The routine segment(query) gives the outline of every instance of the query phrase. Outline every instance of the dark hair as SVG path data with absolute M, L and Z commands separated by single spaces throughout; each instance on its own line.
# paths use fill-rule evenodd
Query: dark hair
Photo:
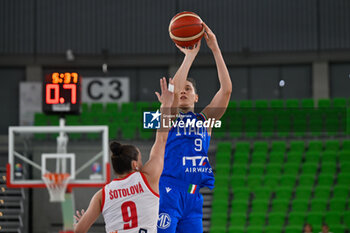
M 303 232 L 305 228 L 307 226 L 309 226 L 311 229 L 312 232 L 312 227 L 311 224 L 307 223 L 305 223 L 303 228 Z
M 196 81 L 192 78 L 187 78 L 187 81 L 191 82 L 193 86 L 195 92 L 197 95 L 197 92 Z
M 112 152 L 111 160 L 114 171 L 118 174 L 123 174 L 131 171 L 132 170 L 131 163 L 133 160 L 137 161 L 138 159 L 138 153 L 139 153 L 136 147 L 132 145 L 123 145 L 113 140 L 110 144 L 110 149 Z

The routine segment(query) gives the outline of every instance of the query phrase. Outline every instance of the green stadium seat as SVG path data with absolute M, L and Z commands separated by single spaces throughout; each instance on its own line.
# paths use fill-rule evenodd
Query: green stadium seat
M 302 108 L 314 108 L 314 99 L 303 99 L 302 98 L 301 103 Z
M 289 207 L 289 201 L 288 199 L 290 198 L 283 198 L 283 196 L 280 200 L 278 199 L 273 200 L 272 205 L 271 213 L 277 213 L 284 214 L 288 211 Z
M 326 211 L 327 205 L 327 200 L 323 199 L 313 199 L 311 202 L 311 211 L 315 212 L 319 212 L 322 213 Z
M 333 200 L 334 198 L 347 199 L 349 195 L 349 186 L 346 186 L 338 185 L 334 187 L 333 194 Z M 350 183 L 350 180 L 349 181 Z
M 229 195 L 229 188 L 227 186 L 224 186 L 220 187 L 215 187 L 213 196 L 213 200 L 218 200 L 223 201 L 221 200 L 228 201 Z
M 47 124 L 51 126 L 58 126 L 59 124 L 59 118 L 60 120 L 59 116 L 55 115 L 48 115 L 47 118 Z
M 286 102 L 286 107 L 289 108 L 293 109 L 294 108 L 298 108 L 300 107 L 299 102 L 299 100 L 295 99 L 288 99 L 284 102 Z
M 247 186 L 251 188 L 260 187 L 262 184 L 262 175 L 257 175 L 253 174 L 255 175 L 249 175 L 247 178 L 246 182 Z
M 48 124 L 47 120 L 47 116 L 43 113 L 35 113 L 34 116 L 34 126 L 47 126 Z M 35 135 L 34 137 L 39 140 L 45 139 L 47 135 L 46 133 L 35 133 Z
M 270 100 L 270 104 L 271 108 L 284 108 L 285 104 L 283 100 Z
M 132 123 L 130 122 L 127 124 L 122 124 L 121 127 L 122 138 L 125 140 L 134 140 L 136 137 L 136 123 Z
M 104 112 L 104 108 L 103 103 L 92 103 L 91 106 L 90 112 L 94 114 L 99 113 L 100 113 Z
M 299 186 L 308 186 L 312 187 L 314 183 L 315 177 L 315 175 L 306 174 L 304 175 L 300 175 L 299 180 Z
M 244 233 L 245 231 L 244 225 L 242 226 L 237 226 L 239 227 L 235 226 L 230 226 L 228 230 L 229 233 Z M 216 233 L 215 231 L 212 232 Z
M 342 225 L 335 225 L 330 227 L 330 231 L 338 233 L 344 233 L 345 231 L 345 227 Z M 349 232 L 349 228 L 348 227 L 347 232 Z
M 321 156 L 321 151 L 309 151 L 305 153 L 305 162 L 308 163 L 313 163 L 318 164 L 319 161 Z
M 347 199 L 341 199 L 337 197 L 333 196 L 332 200 L 330 201 L 329 208 L 330 211 L 340 212 L 344 212 L 345 210 Z
M 209 232 L 212 233 L 224 233 L 228 232 L 226 230 L 226 226 L 215 226 L 213 225 L 217 224 L 221 225 L 223 223 L 221 222 L 217 222 L 216 220 L 212 221 L 215 223 L 213 224 L 211 224 Z
M 89 103 L 82 103 L 81 106 L 81 112 L 83 113 L 90 112 L 90 108 L 88 104 Z
M 330 99 L 319 99 L 318 102 L 318 108 L 329 108 L 331 107 L 331 103 Z
M 340 163 L 349 162 L 350 162 L 350 151 L 348 150 L 344 151 L 340 151 L 339 154 L 339 159 Z
M 305 212 L 294 212 L 294 211 L 290 213 L 288 217 L 288 225 L 291 226 L 302 226 L 304 223 L 305 216 Z
M 293 233 L 302 232 L 302 225 L 298 225 L 300 224 L 296 225 L 292 225 L 286 226 L 284 233 Z
M 311 163 L 304 163 L 302 167 L 302 175 L 315 175 L 317 171 L 318 167 L 318 163 L 315 164 L 314 162 L 309 162 Z
M 349 183 L 350 177 L 350 173 L 348 172 L 349 173 L 344 173 L 338 174 L 337 181 L 337 185 L 348 185 Z
M 246 213 L 235 213 L 230 215 L 230 225 L 233 226 L 240 227 L 244 227 L 246 223 Z
M 219 230 L 215 228 L 225 226 L 225 230 L 226 229 L 227 219 L 227 213 L 226 213 L 214 212 L 216 213 L 212 213 L 211 218 L 211 228 L 210 228 L 213 233 L 215 229 L 215 232 L 216 233 L 216 230 Z M 227 231 L 222 231 L 225 232 Z
M 335 98 L 331 101 L 333 102 L 333 107 L 336 108 L 340 108 L 347 107 L 347 99 L 345 98 Z
M 297 164 L 301 163 L 301 162 L 303 158 L 303 154 L 304 153 L 300 152 L 291 151 L 287 153 L 287 164 Z
M 232 200 L 231 207 L 231 214 L 240 213 L 246 213 L 248 209 L 248 200 L 234 200 L 233 202 Z
M 296 182 L 296 176 L 292 175 L 291 175 L 286 174 L 282 176 L 280 180 L 280 187 L 294 187 L 294 186 Z
M 230 169 L 230 164 L 217 164 L 215 167 L 215 173 L 218 175 L 223 175 L 227 177 L 227 178 L 229 177 Z
M 316 152 L 322 151 L 323 147 L 323 145 L 322 141 L 313 141 L 309 142 L 308 150 L 311 151 L 318 151 Z
M 154 101 L 156 102 L 152 102 L 150 103 L 151 109 L 152 111 L 156 111 L 158 108 L 159 110 L 161 105 L 159 101 Z
M 292 204 L 292 212 L 303 212 L 303 213 L 307 212 L 308 208 L 308 202 L 309 204 L 308 200 L 302 199 L 295 199 Z
M 230 181 L 231 185 L 231 187 L 235 188 L 237 187 L 241 187 L 245 186 L 245 182 L 246 182 L 245 176 L 238 176 L 234 175 L 236 176 L 232 176 Z
M 270 188 L 268 189 L 273 190 L 278 186 L 279 182 L 279 175 L 265 175 L 264 179 L 264 183 L 263 181 L 265 187 Z
M 281 230 L 284 224 L 285 220 L 285 213 L 280 213 L 274 212 L 276 213 L 270 213 L 268 217 L 268 225 L 270 226 L 279 227 L 279 232 L 281 232 Z M 265 229 L 265 232 L 270 232 L 270 231 L 267 226 Z
M 251 164 L 253 164 L 261 165 L 265 164 L 266 160 L 267 152 L 255 151 L 252 154 L 251 159 L 252 157 Z
M 279 200 L 289 200 L 291 198 L 293 190 L 293 187 L 280 187 L 280 189 L 279 187 L 277 191 L 276 189 L 276 199 Z
M 273 164 L 280 165 L 284 163 L 285 157 L 285 156 L 284 152 L 274 151 L 270 153 L 269 158 L 269 164 Z
M 249 157 L 249 152 L 236 152 L 234 155 L 234 164 L 238 164 L 245 165 L 248 163 Z
M 269 106 L 268 101 L 266 100 L 256 100 L 255 103 L 255 107 L 258 108 L 268 108 Z
M 239 107 L 242 108 L 247 108 L 249 109 L 253 107 L 253 102 L 250 100 L 241 100 L 239 103 Z
M 139 129 L 139 135 L 140 139 L 145 140 L 150 140 L 154 135 L 155 134 L 154 131 L 142 129 Z
M 335 151 L 325 151 L 324 153 L 323 151 L 322 158 L 322 163 L 335 162 L 336 162 L 337 158 L 337 155 Z M 339 154 L 341 153 L 343 152 L 339 152 Z
M 311 195 L 312 191 L 312 186 L 300 186 L 296 189 L 295 196 L 296 200 L 304 200 L 308 201 Z
M 248 200 L 249 196 L 250 196 L 250 190 L 246 188 L 233 188 L 233 196 L 234 200 Z
M 252 213 L 256 213 L 263 214 L 265 215 L 268 209 L 268 203 L 269 205 L 268 201 L 264 200 L 254 200 L 252 203 Z
M 106 105 L 106 112 L 110 114 L 115 114 L 116 116 L 119 111 L 119 108 L 118 103 L 110 102 L 109 101 Z
M 230 165 L 231 161 L 231 154 L 230 152 L 226 152 L 221 150 L 218 148 L 215 159 L 216 164 L 225 164 Z
M 324 222 L 328 224 L 329 226 L 333 226 L 341 224 L 341 217 L 340 213 L 336 212 L 327 212 L 324 218 L 325 220 Z
M 121 107 L 121 111 L 124 112 L 134 112 L 135 110 L 135 103 L 133 102 L 125 102 L 123 103 L 122 103 Z
M 266 142 L 254 142 L 253 147 L 254 152 L 258 152 L 267 153 L 268 151 L 268 143 Z
M 283 226 L 281 225 L 282 226 L 271 225 L 267 225 L 269 226 L 265 226 L 265 233 L 282 233 Z
M 249 175 L 251 175 L 258 176 L 258 175 L 262 176 L 264 173 L 264 165 L 257 165 L 251 164 L 249 168 Z
M 310 212 L 307 214 L 306 221 L 306 222 L 310 224 L 315 227 L 316 226 L 322 226 L 322 223 L 323 213 L 317 212 Z
M 342 150 L 346 151 L 350 151 L 350 140 L 344 140 L 342 144 Z
M 326 141 L 325 144 L 325 151 L 338 151 L 340 146 L 340 144 L 338 140 L 328 140 L 330 141 Z
M 350 211 L 348 211 L 344 213 L 343 217 L 343 221 L 345 225 L 349 228 L 350 228 Z
M 265 220 L 266 214 L 261 212 L 256 213 L 252 212 L 249 217 L 249 226 L 253 226 L 258 227 L 260 228 L 257 228 L 261 230 L 260 232 L 262 232 L 262 225 L 263 227 L 265 224 Z M 256 231 L 251 231 L 254 232 Z
M 254 200 L 259 200 L 264 201 L 268 203 L 271 195 L 271 190 L 267 188 L 260 187 L 254 191 Z
M 284 153 L 286 150 L 286 143 L 281 141 L 273 141 L 271 147 L 271 152 L 279 152 Z
M 249 225 L 248 227 L 247 225 L 246 232 L 247 233 L 263 233 L 264 226 Z
M 266 170 L 266 174 L 268 175 L 272 175 L 279 176 L 281 174 L 281 170 L 282 170 L 280 165 L 272 164 L 271 163 L 267 165 Z
M 327 174 L 331 176 L 335 175 L 337 169 L 336 167 L 336 163 L 328 162 L 324 162 L 326 163 L 322 163 L 321 170 L 321 174 Z
M 350 162 L 344 162 L 340 164 L 340 166 L 341 172 L 348 173 L 350 173 Z
M 331 187 L 333 185 L 334 181 L 334 176 L 331 176 L 327 174 L 323 174 L 321 173 L 318 177 L 318 186 L 326 186 Z
M 298 173 L 299 169 L 299 165 L 297 164 L 291 163 L 287 163 L 287 165 L 286 163 L 284 167 L 283 171 L 284 169 L 284 174 L 287 175 L 295 175 L 295 177 Z
M 241 163 L 234 163 L 233 167 L 232 168 L 232 174 L 233 178 L 235 176 L 241 176 L 245 177 L 247 169 L 245 164 Z
M 315 189 L 314 194 L 314 199 L 323 200 L 328 200 L 328 199 L 330 195 L 330 186 L 322 186 L 318 185 Z
M 117 136 L 119 131 L 119 124 L 114 122 L 115 123 L 108 123 L 109 133 L 109 139 L 111 140 L 113 140 L 119 137 Z
M 216 174 L 215 179 L 215 187 L 223 187 L 228 185 L 229 181 L 228 176 L 225 174 Z
M 290 144 L 290 151 L 301 152 L 303 152 L 305 148 L 305 143 L 302 141 L 291 141 Z
M 250 151 L 250 143 L 246 142 L 237 142 L 235 147 L 235 151 L 236 153 L 238 152 L 242 152 L 249 153 Z

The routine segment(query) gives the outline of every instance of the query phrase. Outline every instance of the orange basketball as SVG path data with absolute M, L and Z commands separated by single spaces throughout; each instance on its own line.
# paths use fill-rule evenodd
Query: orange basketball
M 189 47 L 194 45 L 203 37 L 204 33 L 204 29 L 201 18 L 196 14 L 192 12 L 182 12 L 177 14 L 171 19 L 169 27 L 169 34 L 171 39 L 178 45 L 182 47 Z

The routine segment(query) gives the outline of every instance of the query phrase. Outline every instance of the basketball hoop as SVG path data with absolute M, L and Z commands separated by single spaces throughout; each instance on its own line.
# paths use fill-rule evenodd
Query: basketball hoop
M 49 192 L 50 198 L 50 202 L 63 202 L 65 199 L 65 192 L 67 188 L 67 185 L 71 177 L 70 174 L 66 173 L 45 173 L 42 177 Z

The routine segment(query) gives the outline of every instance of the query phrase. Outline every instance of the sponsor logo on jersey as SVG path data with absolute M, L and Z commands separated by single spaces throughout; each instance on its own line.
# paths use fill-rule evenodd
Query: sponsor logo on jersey
M 143 128 L 146 129 L 159 129 L 161 125 L 160 124 L 160 118 L 161 114 L 158 109 L 156 112 L 143 112 Z
M 125 197 L 136 194 L 143 193 L 144 193 L 144 191 L 140 182 L 138 184 L 130 186 L 129 188 L 123 189 L 110 190 L 109 192 L 110 200 L 116 199 L 119 198 Z
M 160 214 L 159 215 L 159 216 L 157 224 L 158 228 L 165 229 L 169 227 L 171 223 L 171 219 L 169 215 L 166 213 L 162 213 Z
M 209 160 L 207 156 L 184 156 L 183 159 L 183 166 L 189 165 L 193 167 L 186 167 L 186 168 L 185 172 L 194 173 L 201 173 L 199 172 L 206 173 L 212 173 L 212 168 L 208 167 L 204 167 L 208 162 L 209 164 Z

